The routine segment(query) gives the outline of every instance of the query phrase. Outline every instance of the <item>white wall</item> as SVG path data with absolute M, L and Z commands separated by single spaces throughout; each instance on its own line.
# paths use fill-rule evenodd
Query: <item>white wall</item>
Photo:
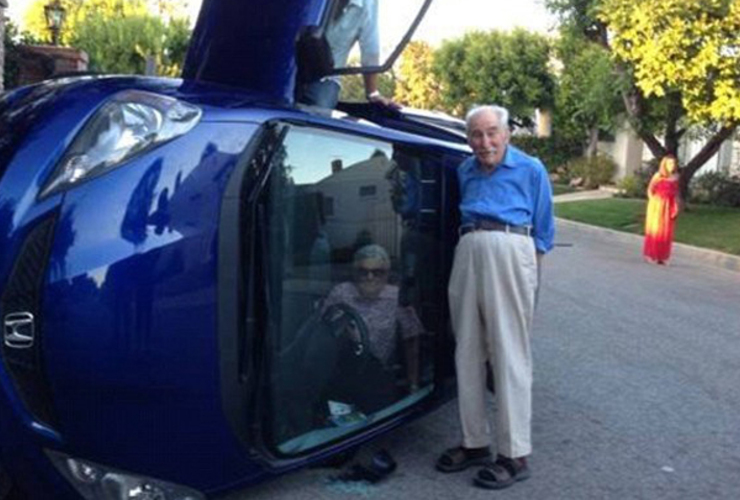
M 375 243 L 382 245 L 393 256 L 398 245 L 400 234 L 400 219 L 393 209 L 390 195 L 391 185 L 385 177 L 392 165 L 387 158 L 379 156 L 356 164 L 348 166 L 316 184 L 315 190 L 333 199 L 334 213 L 326 217 L 325 230 L 334 248 L 349 247 L 355 242 L 359 229 L 369 230 Z M 375 195 L 360 196 L 360 187 L 375 186 Z
M 598 148 L 599 153 L 603 154 L 611 158 L 617 165 L 617 171 L 615 175 L 615 181 L 632 174 L 637 170 L 641 168 L 645 151 L 649 151 L 626 122 L 622 128 L 615 133 L 615 140 L 612 142 L 599 141 Z
M 629 126 L 625 125 L 622 129 L 615 134 L 615 142 L 599 142 L 599 152 L 612 158 L 617 163 L 618 169 L 614 180 L 618 180 L 640 169 L 643 164 L 651 160 L 653 156 L 651 152 L 636 135 Z M 720 149 L 701 169 L 697 175 L 714 171 L 720 171 L 740 175 L 740 133 L 736 132 L 734 137 L 726 141 Z M 704 145 L 704 141 L 693 139 L 681 143 L 678 153 L 679 164 L 683 165 L 699 152 Z

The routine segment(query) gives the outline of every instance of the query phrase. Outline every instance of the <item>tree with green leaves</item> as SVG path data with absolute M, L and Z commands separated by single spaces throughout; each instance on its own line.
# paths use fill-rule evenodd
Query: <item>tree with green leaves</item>
M 431 110 L 440 108 L 440 86 L 432 71 L 435 51 L 428 43 L 421 41 L 411 41 L 404 50 L 398 67 L 398 79 L 394 96 L 395 101 L 415 108 Z
M 622 91 L 623 104 L 631 125 L 656 158 L 677 152 L 680 139 L 692 130 L 700 129 L 706 132 L 706 141 L 701 150 L 680 168 L 682 193 L 686 196 L 691 178 L 719 149 L 722 143 L 733 135 L 740 121 L 740 2 L 736 0 L 547 0 L 548 7 L 560 15 L 565 28 L 610 51 L 622 78 L 629 82 Z
M 586 155 L 590 158 L 596 154 L 600 132 L 612 133 L 624 116 L 621 98 L 622 83 L 607 51 L 602 47 L 586 42 L 582 39 L 565 34 L 557 41 L 556 52 L 559 60 L 562 64 L 562 69 L 559 74 L 555 100 L 554 128 L 559 134 L 583 141 L 587 137 Z
M 550 59 L 550 42 L 545 36 L 519 29 L 510 32 L 495 31 L 485 32 L 471 32 L 458 39 L 445 41 L 435 54 L 433 72 L 439 82 L 442 106 L 450 113 L 460 115 L 467 109 L 476 104 L 495 103 L 507 107 L 515 118 L 524 124 L 531 125 L 535 108 L 551 108 L 553 104 L 555 84 L 549 67 Z
M 189 21 L 175 13 L 181 12 L 186 0 L 60 0 L 67 13 L 61 36 L 62 43 L 85 51 L 90 56 L 90 70 L 106 73 L 141 74 L 145 71 L 147 58 L 154 58 L 159 75 L 176 76 L 180 73 L 190 35 Z M 25 23 L 29 32 L 42 40 L 48 41 L 50 36 L 45 24 L 43 10 L 46 0 L 36 0 L 29 8 L 25 17 Z
M 340 101 L 351 102 L 367 102 L 365 82 L 362 74 L 349 74 L 341 77 Z M 396 78 L 392 69 L 389 71 L 378 74 L 378 91 L 384 96 L 393 96 L 396 88 Z M 348 63 L 348 66 L 360 66 L 359 59 L 352 57 Z
M 35 39 L 27 32 L 23 32 L 11 21 L 7 19 L 3 36 L 5 51 L 3 76 L 4 78 L 4 89 L 8 90 L 18 85 L 19 67 L 19 62 L 22 56 L 20 54 L 20 46 L 26 44 L 36 44 L 40 42 Z

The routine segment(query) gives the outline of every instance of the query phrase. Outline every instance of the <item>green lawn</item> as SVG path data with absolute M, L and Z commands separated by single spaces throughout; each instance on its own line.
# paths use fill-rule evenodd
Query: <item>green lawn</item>
M 567 193 L 573 192 L 576 190 L 575 189 L 567 185 L 563 184 L 559 184 L 555 183 L 556 184 L 552 184 L 553 192 L 554 195 L 566 194 Z
M 740 255 L 740 209 L 718 207 L 693 204 L 679 216 L 676 228 L 675 241 L 728 253 Z M 555 207 L 556 216 L 562 218 L 631 233 L 643 234 L 643 225 L 646 201 L 642 200 L 613 198 L 609 199 L 558 203 Z

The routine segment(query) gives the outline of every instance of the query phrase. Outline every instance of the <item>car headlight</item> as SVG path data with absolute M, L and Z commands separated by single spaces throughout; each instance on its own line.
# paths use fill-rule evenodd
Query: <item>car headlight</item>
M 89 500 L 205 500 L 204 495 L 190 488 L 143 476 L 127 473 L 87 461 L 73 458 L 58 452 L 46 450 L 52 462 L 65 478 L 71 483 L 84 499 Z
M 136 90 L 127 90 L 119 93 L 101 107 L 85 125 L 75 138 L 41 191 L 40 198 L 63 191 L 84 181 L 101 175 L 117 167 L 127 160 L 190 131 L 199 122 L 202 112 L 200 108 L 173 98 Z

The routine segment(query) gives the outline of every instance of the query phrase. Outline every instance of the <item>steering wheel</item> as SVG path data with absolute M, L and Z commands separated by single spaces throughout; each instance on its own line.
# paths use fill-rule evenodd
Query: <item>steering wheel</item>
M 338 303 L 327 307 L 322 316 L 322 320 L 329 326 L 331 331 L 335 338 L 345 338 L 351 342 L 353 347 L 352 352 L 355 356 L 360 357 L 369 352 L 369 330 L 366 323 L 357 310 L 345 303 Z

